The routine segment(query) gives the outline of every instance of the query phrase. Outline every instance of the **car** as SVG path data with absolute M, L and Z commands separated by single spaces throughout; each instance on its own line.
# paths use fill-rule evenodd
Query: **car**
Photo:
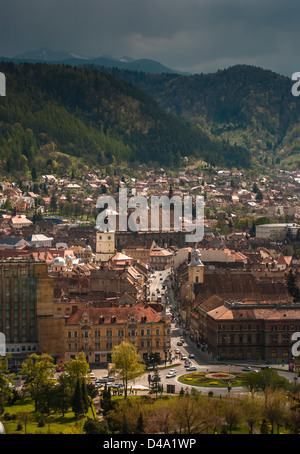
M 182 355 L 181 359 L 184 360 L 188 359 L 186 355 Z
M 258 370 L 254 369 L 253 369 L 249 366 L 244 366 L 246 367 L 242 368 L 242 371 L 247 372 L 258 372 Z
M 194 357 L 194 354 L 190 354 L 187 356 L 191 359 L 194 359 L 195 355 Z
M 268 369 L 272 369 L 272 367 L 270 366 L 265 366 L 260 368 L 262 369 L 260 370 Z
M 114 382 L 115 380 L 115 378 L 113 377 L 108 377 L 107 381 L 108 379 L 108 382 Z
M 188 366 L 186 370 L 189 371 L 197 371 L 197 367 L 195 366 L 189 366 L 189 368 Z
M 166 378 L 172 378 L 176 376 L 176 373 L 172 372 L 174 373 L 169 372 L 166 376 Z
M 177 346 L 182 346 L 182 342 L 180 341 L 178 341 L 177 344 Z
M 180 354 L 180 350 L 178 349 L 176 349 L 175 352 L 176 354 Z
M 171 369 L 167 372 L 170 373 L 175 373 L 176 375 L 177 371 L 176 369 Z
M 99 379 L 98 378 L 97 383 L 107 383 L 108 381 L 108 377 L 104 377 Z

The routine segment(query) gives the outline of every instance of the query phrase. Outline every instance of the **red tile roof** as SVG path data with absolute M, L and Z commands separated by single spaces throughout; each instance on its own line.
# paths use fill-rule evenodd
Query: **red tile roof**
M 141 323 L 142 317 L 147 316 L 147 323 L 159 323 L 161 320 L 161 316 L 153 309 L 144 303 L 139 303 L 134 306 L 130 307 L 113 307 L 91 308 L 87 308 L 79 309 L 68 318 L 66 322 L 67 325 L 74 325 L 79 324 L 83 314 L 88 314 L 89 319 L 91 323 L 96 324 L 111 324 L 112 317 L 114 316 L 117 320 L 113 323 L 120 324 L 128 323 L 127 322 L 132 313 L 137 319 Z M 100 322 L 100 317 L 104 317 L 104 321 Z

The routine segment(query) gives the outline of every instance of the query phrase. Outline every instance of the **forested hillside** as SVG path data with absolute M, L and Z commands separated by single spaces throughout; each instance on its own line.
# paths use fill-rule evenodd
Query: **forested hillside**
M 250 167 L 250 155 L 246 149 L 218 139 L 211 139 L 206 132 L 183 119 L 167 113 L 145 93 L 128 83 L 112 75 L 86 68 L 79 68 L 63 65 L 21 63 L 17 65 L 3 61 L 0 65 L 0 71 L 6 75 L 6 97 L 0 98 L 0 174 L 17 173 L 21 175 L 29 174 L 33 170 L 39 172 L 52 165 L 57 172 L 65 172 L 74 165 L 78 166 L 82 164 L 102 166 L 123 162 L 129 165 L 134 162 L 145 163 L 155 163 L 166 166 L 179 166 L 184 156 L 193 156 L 221 166 Z
M 186 76 L 170 74 L 157 75 L 111 69 L 103 69 L 122 78 L 136 86 L 155 99 L 165 111 L 179 116 L 210 131 L 214 135 L 246 147 L 261 166 L 267 165 L 298 169 L 300 162 L 300 97 L 294 97 L 291 92 L 293 82 L 288 78 L 267 70 L 245 65 L 238 65 L 215 73 Z

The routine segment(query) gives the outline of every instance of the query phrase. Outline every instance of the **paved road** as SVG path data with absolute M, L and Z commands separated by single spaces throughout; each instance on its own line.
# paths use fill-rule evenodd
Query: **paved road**
M 182 336 L 185 328 L 177 320 L 171 324 L 172 329 L 171 336 L 171 347 L 173 354 L 173 363 L 167 362 L 168 369 L 160 368 L 159 372 L 164 389 L 167 390 L 167 384 L 174 384 L 176 393 L 182 389 L 191 388 L 191 385 L 181 384 L 177 378 L 186 373 L 184 362 L 180 358 L 182 353 L 188 356 L 193 353 L 194 357 L 191 361 L 191 365 L 195 365 L 198 371 L 219 371 L 240 372 L 245 365 L 249 365 L 254 368 L 260 369 L 264 364 L 249 364 L 245 362 L 220 362 L 216 360 L 208 353 L 199 349 L 189 336 Z M 171 288 L 168 283 L 165 290 L 162 289 L 163 282 L 167 281 L 171 270 L 155 271 L 150 281 L 148 294 L 152 301 L 156 301 L 158 296 L 165 292 L 167 304 L 167 312 L 173 311 L 176 316 L 177 303 Z M 206 394 L 211 391 L 218 395 L 228 395 L 228 388 L 212 388 L 196 387 L 202 394 Z M 147 371 L 142 377 L 138 378 L 132 388 L 148 388 L 148 375 L 153 371 Z M 285 365 L 285 370 L 283 370 L 282 365 L 271 365 L 274 369 L 294 383 L 294 374 L 288 371 L 287 365 Z M 95 369 L 94 372 L 97 378 L 107 376 L 107 369 Z M 166 378 L 169 368 L 174 368 L 177 372 L 176 377 L 170 378 Z M 238 394 L 246 390 L 241 387 L 231 388 L 230 394 Z M 186 339 L 182 346 L 178 346 L 177 343 L 183 337 Z M 178 348 L 180 351 L 180 355 L 175 353 Z M 145 393 L 148 391 L 139 391 L 139 393 Z M 161 301 L 164 303 L 164 296 Z M 155 291 L 159 288 L 159 292 Z

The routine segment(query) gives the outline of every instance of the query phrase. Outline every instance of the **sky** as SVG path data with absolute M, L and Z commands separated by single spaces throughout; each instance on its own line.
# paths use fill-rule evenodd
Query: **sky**
M 212 72 L 238 64 L 248 64 L 271 70 L 290 77 L 293 73 L 300 70 L 299 47 L 300 39 L 300 2 L 295 0 L 50 0 L 0 0 L 0 56 L 12 57 L 27 51 L 45 47 L 57 51 L 66 50 L 94 57 L 105 55 L 116 57 L 148 58 L 153 59 L 173 69 L 194 73 L 205 73 Z

